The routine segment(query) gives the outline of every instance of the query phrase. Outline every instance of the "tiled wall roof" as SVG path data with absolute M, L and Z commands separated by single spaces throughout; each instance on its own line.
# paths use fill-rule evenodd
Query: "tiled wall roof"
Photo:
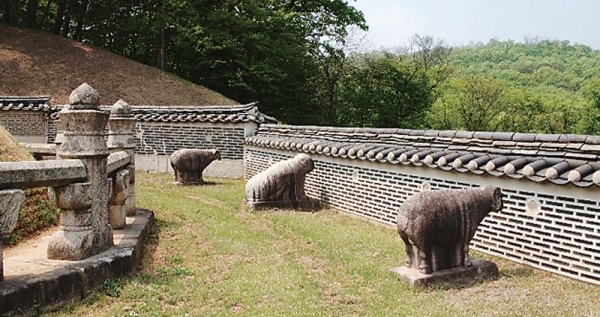
M 200 122 L 223 123 L 243 123 L 247 122 L 266 123 L 277 123 L 276 119 L 259 112 L 256 103 L 241 105 L 191 106 L 131 106 L 134 117 L 139 121 L 156 122 Z M 8 110 L 43 111 L 53 120 L 58 119 L 58 113 L 65 105 L 50 106 L 50 96 L 0 96 L 0 110 L 10 111 Z M 101 109 L 109 111 L 111 106 L 101 106 Z
M 132 111 L 136 119 L 140 121 L 171 122 L 201 122 L 224 123 L 243 123 L 247 122 L 266 123 L 277 123 L 276 119 L 263 114 L 259 112 L 256 103 L 237 106 L 214 106 L 192 107 L 173 107 L 133 106 Z
M 200 122 L 223 123 L 243 123 L 247 122 L 266 123 L 277 123 L 276 119 L 261 113 L 255 103 L 249 103 L 251 104 L 233 106 L 229 105 L 217 106 L 141 106 L 135 105 L 131 106 L 132 113 L 135 119 L 139 121 L 152 122 Z M 53 119 L 58 119 L 58 112 L 64 106 L 58 106 L 58 111 L 54 112 L 49 116 Z M 109 111 L 111 106 L 101 106 L 102 110 Z
M 535 134 L 523 133 L 454 131 L 389 129 L 342 128 L 307 126 L 291 126 L 267 124 L 260 126 L 256 136 L 245 139 L 245 143 L 251 145 L 360 160 L 366 160 L 384 163 L 409 165 L 475 174 L 487 174 L 499 177 L 525 178 L 535 182 L 549 182 L 559 185 L 572 184 L 579 187 L 600 186 L 600 136 Z
M 9 110 L 19 110 L 38 111 L 51 112 L 56 109 L 50 105 L 50 96 L 0 96 L 0 110 L 8 111 Z

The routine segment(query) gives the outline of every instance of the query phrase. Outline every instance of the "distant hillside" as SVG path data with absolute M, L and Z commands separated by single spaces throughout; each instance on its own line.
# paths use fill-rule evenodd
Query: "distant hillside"
M 438 99 L 430 110 L 429 121 L 431 127 L 437 129 L 451 129 L 518 132 L 600 134 L 600 52 L 584 45 L 572 44 L 567 41 L 549 40 L 539 40 L 525 43 L 491 40 L 486 44 L 454 48 L 448 64 L 455 70 L 446 83 L 441 87 Z
M 238 103 L 206 88 L 181 79 L 175 76 L 98 48 L 88 46 L 78 42 L 43 31 L 16 28 L 0 24 L 0 95 L 52 95 L 52 104 L 63 104 L 68 102 L 68 97 L 72 90 L 85 81 L 101 93 L 101 104 L 112 104 L 121 98 L 131 104 L 140 105 L 229 105 Z

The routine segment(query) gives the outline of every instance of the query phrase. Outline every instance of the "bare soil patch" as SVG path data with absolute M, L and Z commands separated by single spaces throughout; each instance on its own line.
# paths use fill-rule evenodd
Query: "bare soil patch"
M 102 97 L 101 104 L 111 105 L 121 98 L 133 105 L 232 105 L 238 103 L 216 92 L 169 74 L 102 49 L 85 45 L 79 42 L 43 31 L 0 25 L 0 95 L 22 96 L 41 95 L 51 95 L 53 104 L 67 104 L 70 92 L 85 81 L 99 91 Z

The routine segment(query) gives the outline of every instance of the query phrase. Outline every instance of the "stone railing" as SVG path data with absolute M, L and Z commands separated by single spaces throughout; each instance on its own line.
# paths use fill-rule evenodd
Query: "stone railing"
M 0 162 L 0 235 L 6 235 L 14 229 L 21 204 L 26 200 L 23 189 L 39 187 L 50 187 L 52 195 L 61 211 L 60 228 L 49 240 L 47 254 L 49 259 L 64 260 L 82 260 L 110 248 L 113 244 L 112 229 L 122 229 L 125 225 L 125 216 L 135 214 L 134 157 L 135 142 L 133 129 L 135 121 L 130 112 L 129 105 L 122 101 L 117 102 L 111 109 L 110 113 L 99 109 L 99 94 L 87 84 L 83 84 L 71 93 L 69 106 L 62 109 L 59 115 L 60 124 L 62 131 L 59 143 L 47 153 L 56 153 L 56 160 L 17 162 Z M 2 247 L 0 239 L 0 281 L 3 280 L 2 259 Z M 105 141 L 104 134 L 108 122 L 108 141 Z

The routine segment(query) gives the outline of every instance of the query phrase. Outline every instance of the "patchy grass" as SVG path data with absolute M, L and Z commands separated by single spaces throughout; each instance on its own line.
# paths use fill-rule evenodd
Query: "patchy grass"
M 137 174 L 138 205 L 156 211 L 157 226 L 147 247 L 141 271 L 130 278 L 106 283 L 104 289 L 90 295 L 83 302 L 75 303 L 50 316 L 86 316 L 92 313 L 96 316 L 541 316 L 599 316 L 596 300 L 600 295 L 600 287 L 555 276 L 507 261 L 472 252 L 474 256 L 493 260 L 499 265 L 501 275 L 499 279 L 463 287 L 431 290 L 422 292 L 414 291 L 388 270 L 404 262 L 403 247 L 393 228 L 378 225 L 329 210 L 313 213 L 307 213 L 278 210 L 248 213 L 243 206 L 244 182 L 240 180 L 212 179 L 216 185 L 199 187 L 174 185 L 169 174 Z

